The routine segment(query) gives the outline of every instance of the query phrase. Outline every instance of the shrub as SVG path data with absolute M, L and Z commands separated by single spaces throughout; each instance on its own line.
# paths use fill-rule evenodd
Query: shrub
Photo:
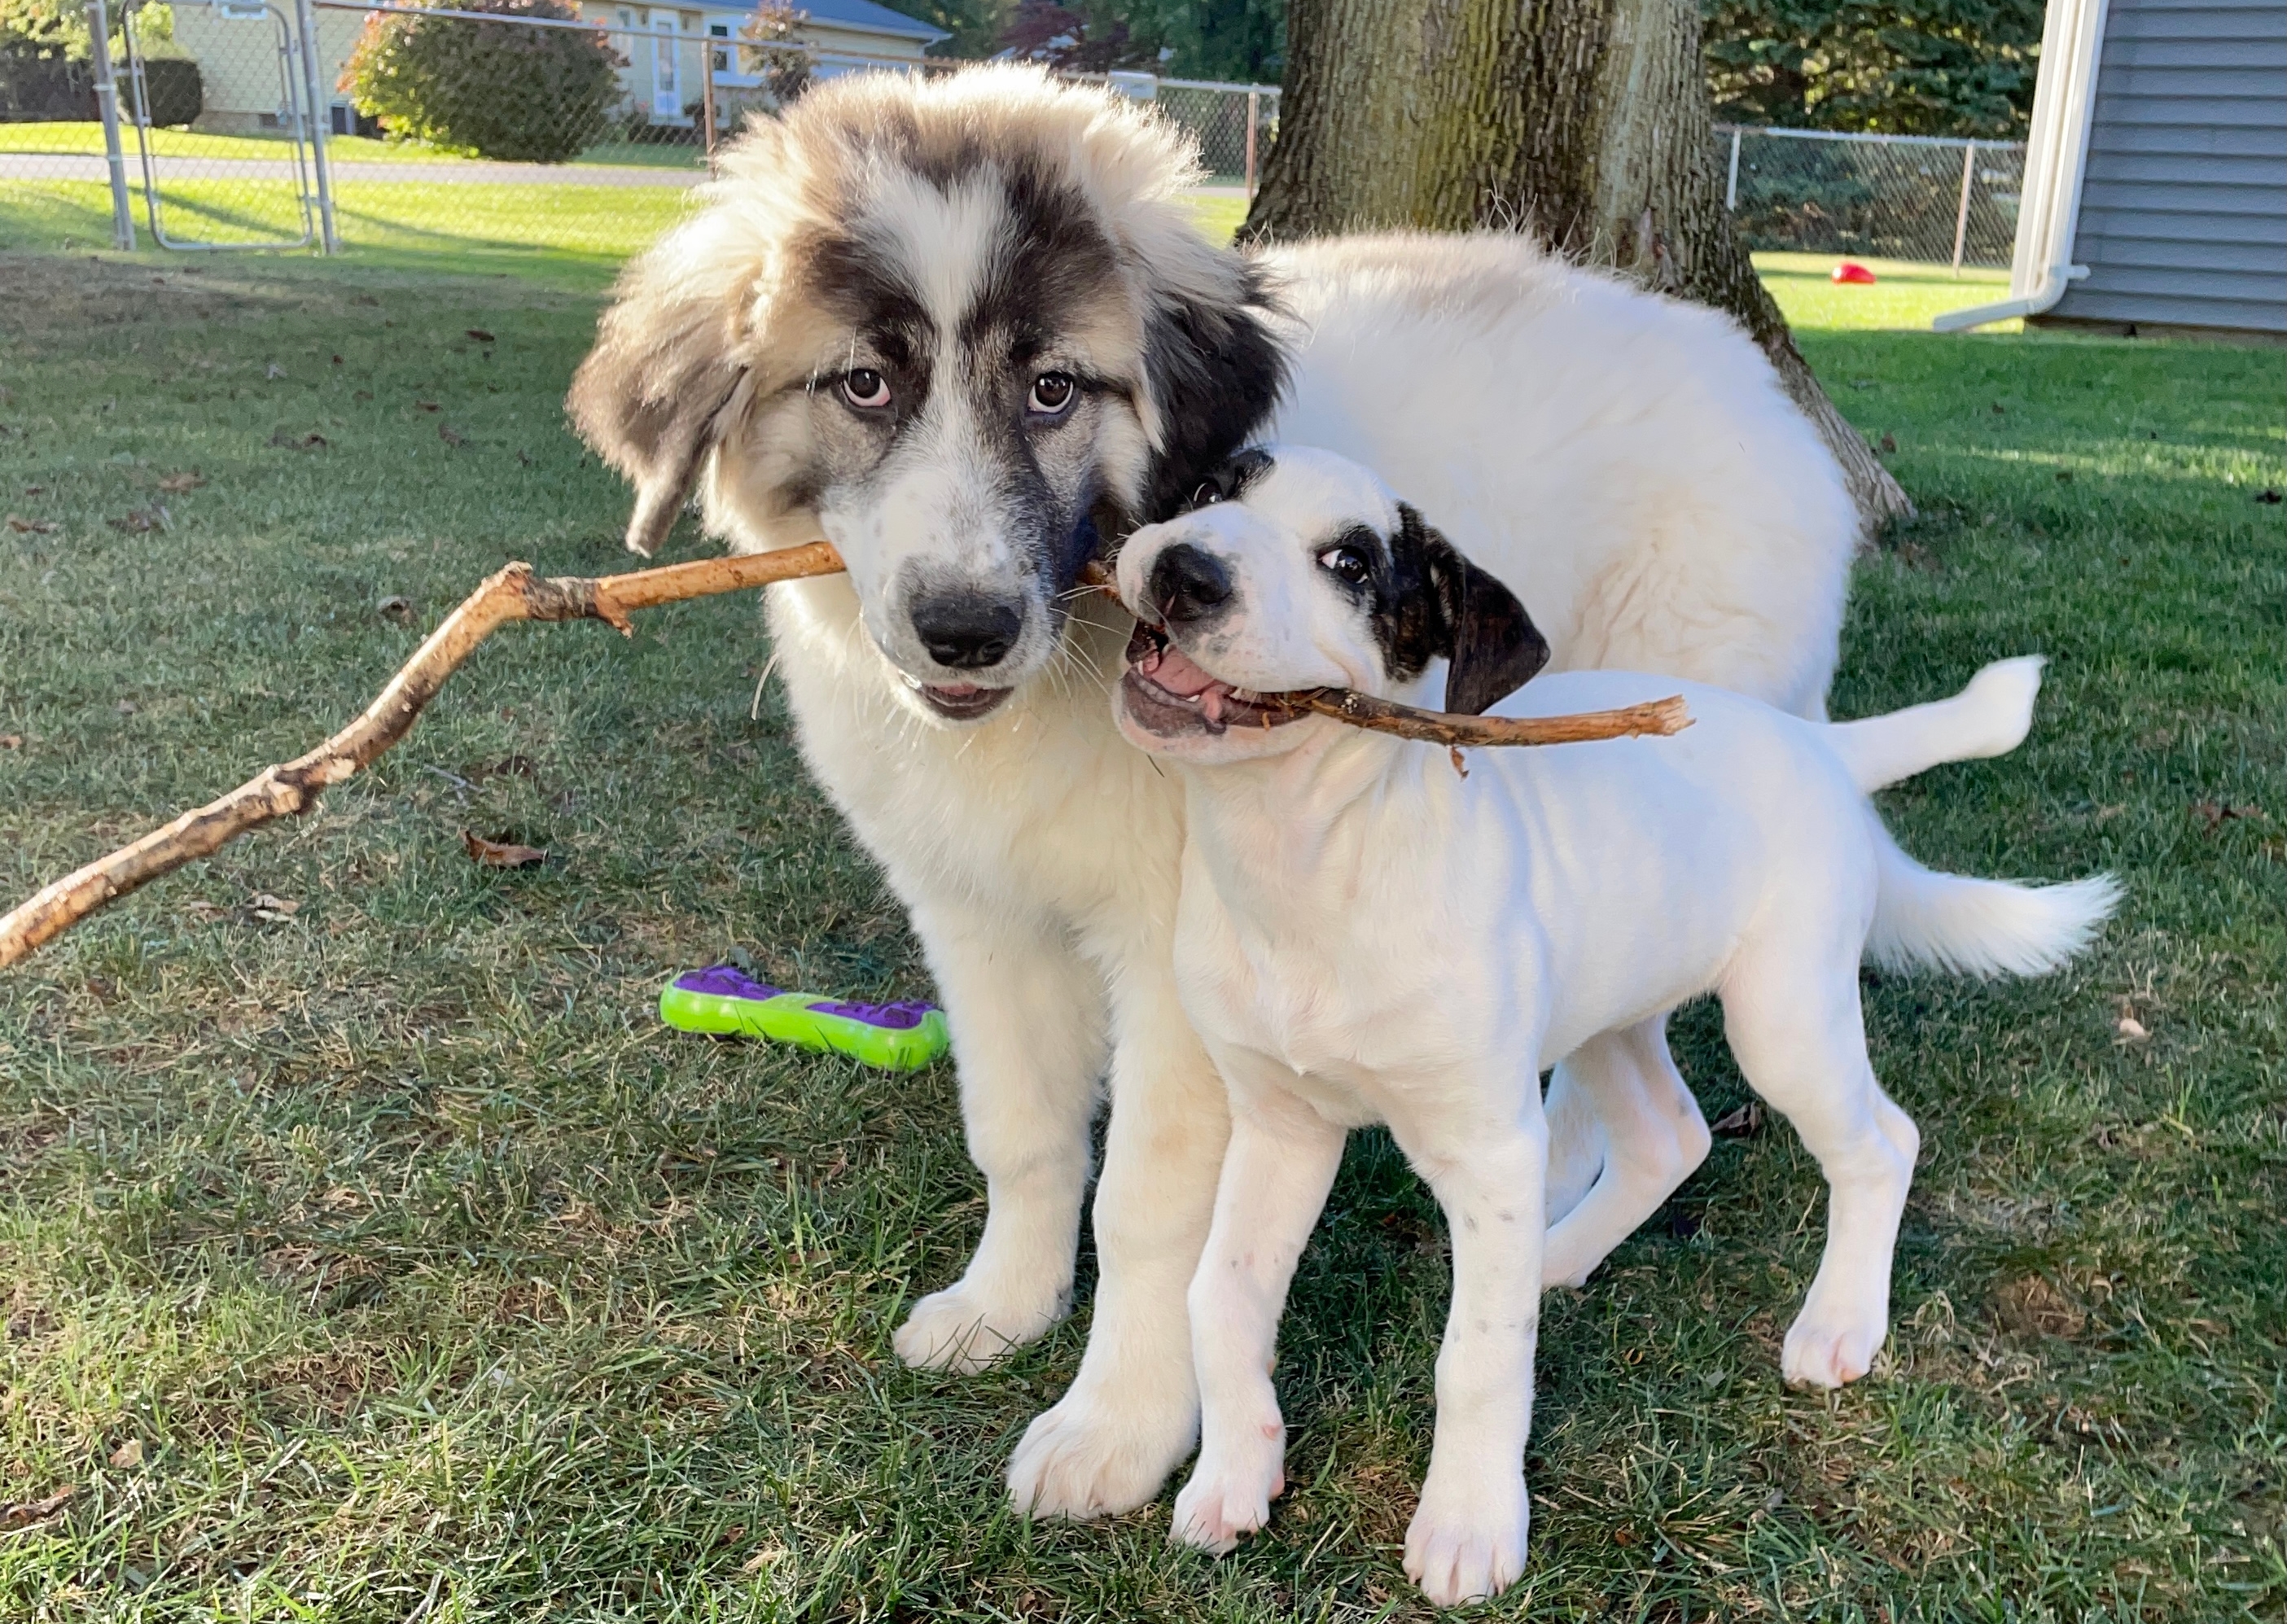
M 599 31 L 531 28 L 516 21 L 482 22 L 400 12 L 371 14 L 338 83 L 360 114 L 379 119 L 388 134 L 486 158 L 543 162 L 564 162 L 597 141 L 607 128 L 609 109 L 621 94 L 616 71 L 623 63 Z M 559 0 L 447 0 L 451 10 L 484 12 L 507 19 L 574 20 L 574 12 Z
M 31 121 L 91 121 L 97 116 L 91 75 L 85 62 L 70 60 L 59 54 L 51 56 L 0 43 L 0 122 Z
M 761 75 L 776 106 L 788 106 L 806 90 L 812 77 L 813 66 L 810 53 L 800 46 L 800 30 L 808 15 L 776 0 L 760 0 L 756 12 L 739 32 L 739 56 L 743 72 Z
M 144 78 L 150 122 L 155 126 L 188 125 L 196 120 L 202 109 L 202 75 L 198 63 L 187 57 L 149 57 L 144 59 Z

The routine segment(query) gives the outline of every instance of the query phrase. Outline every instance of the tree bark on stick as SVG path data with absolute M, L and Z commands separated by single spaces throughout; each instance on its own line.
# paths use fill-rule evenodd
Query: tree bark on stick
M 601 619 L 628 635 L 631 611 L 795 578 L 839 572 L 844 565 L 831 545 L 822 540 L 769 554 L 716 558 L 603 578 L 535 578 L 527 564 L 512 563 L 488 579 L 440 624 L 360 717 L 312 752 L 290 762 L 273 766 L 232 792 L 50 885 L 0 919 L 0 968 L 17 962 L 91 912 L 265 823 L 309 811 L 325 790 L 353 775 L 404 737 L 446 680 L 494 630 L 516 620 Z
M 510 622 L 597 619 L 631 635 L 631 611 L 786 580 L 839 572 L 846 567 L 831 543 L 822 540 L 772 553 L 714 558 L 601 578 L 534 578 L 528 564 L 513 562 L 485 581 L 429 636 L 359 719 L 301 758 L 269 768 L 224 796 L 52 883 L 0 918 L 0 969 L 16 964 L 88 915 L 264 824 L 311 810 L 325 790 L 355 774 L 404 737 L 444 682 L 490 634 Z M 1622 710 L 1520 721 L 1431 713 L 1339 690 L 1316 690 L 1294 695 L 1294 706 L 1397 736 L 1455 745 L 1548 744 L 1675 731 L 1690 723 L 1680 698 Z M 1096 591 L 1111 593 L 1109 572 L 1091 564 L 1084 577 Z
M 1753 335 L 1838 459 L 1868 531 L 1914 512 L 1909 498 L 1817 384 L 1730 225 L 1700 57 L 1698 10 L 1692 0 L 1290 0 L 1287 60 L 1278 131 L 1245 230 L 1253 236 L 1283 239 L 1394 227 L 1455 231 L 1490 225 L 1527 230 L 1579 262 L 1616 270 L 1646 288 L 1727 311 Z

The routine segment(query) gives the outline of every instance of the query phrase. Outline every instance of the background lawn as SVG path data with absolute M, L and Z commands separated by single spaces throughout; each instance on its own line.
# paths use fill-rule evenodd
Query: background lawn
M 1432 1352 L 1448 1271 L 1436 1210 L 1382 1134 L 1358 1135 L 1297 1286 L 1281 1352 L 1293 1486 L 1266 1534 L 1222 1563 L 1167 1548 L 1166 1502 L 1106 1525 L 1027 1525 L 1003 1507 L 999 1473 L 1021 1429 L 1071 1379 L 1088 1306 L 994 1372 L 966 1381 L 902 1370 L 888 1344 L 905 1304 L 951 1278 L 980 1228 L 983 1189 L 961 1151 L 952 1068 L 898 1079 L 832 1060 L 670 1037 L 652 1009 L 661 980 L 742 942 L 777 981 L 872 999 L 929 992 L 914 944 L 874 872 L 802 777 L 752 603 L 717 599 L 651 613 L 630 641 L 590 626 L 511 630 L 464 670 L 409 742 L 301 824 L 266 832 L 141 893 L 0 980 L 0 1619 L 36 1620 L 964 1618 L 1389 1619 L 1423 1616 L 1397 1558 L 1429 1437 Z M 2055 661 L 2034 737 L 2010 759 L 1943 769 L 1885 799 L 1895 828 L 1924 860 L 1998 875 L 2122 874 L 2125 911 L 2083 966 L 2030 986 L 1869 978 L 1876 1065 L 1926 1133 L 1900 1249 L 1893 1344 L 1873 1378 L 1831 1399 L 1781 1387 L 1777 1347 L 1817 1260 L 1821 1184 L 1789 1131 L 1721 1139 L 1704 1171 L 1586 1290 L 1550 1295 L 1541 1344 L 1533 1559 L 1502 1618 L 2276 1620 L 2287 1606 L 2286 1088 L 2283 1088 L 2283 507 L 2277 356 L 2151 342 L 1853 331 L 1807 328 L 1808 354 L 1925 509 L 1859 568 L 1835 710 L 1851 715 L 1951 692 L 1982 659 L 2038 650 Z M 594 296 L 523 279 L 420 277 L 352 263 L 0 257 L 0 891 L 13 897 L 338 726 L 482 573 L 515 556 L 553 572 L 616 570 L 626 494 L 565 430 L 561 391 L 593 328 Z M 1745 1100 L 1705 1005 L 1679 1019 L 1679 1052 L 1712 1118 Z M 463 830 L 547 846 L 549 867 L 506 874 L 469 863 Z
M 152 151 L 162 159 L 290 160 L 292 145 L 285 133 L 232 135 L 161 127 L 150 131 Z M 106 151 L 102 125 L 89 121 L 0 124 L 0 153 L 102 154 Z M 570 167 L 605 165 L 704 169 L 702 148 L 692 141 L 633 141 L 614 138 L 592 146 L 570 162 Z M 326 146 L 334 163 L 425 163 L 453 165 L 468 161 L 459 154 L 413 141 L 392 141 L 376 138 L 328 135 Z M 131 124 L 123 136 L 130 168 L 137 162 L 137 139 Z

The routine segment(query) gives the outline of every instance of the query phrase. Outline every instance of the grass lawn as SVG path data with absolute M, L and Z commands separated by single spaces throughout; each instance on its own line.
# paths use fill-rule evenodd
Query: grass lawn
M 152 151 L 161 158 L 187 161 L 210 159 L 286 161 L 291 157 L 291 144 L 285 134 L 226 135 L 178 129 L 156 129 L 151 133 Z M 86 122 L 0 123 L 0 153 L 102 154 L 106 150 L 101 125 Z M 625 166 L 702 169 L 705 166 L 700 146 L 689 142 L 637 142 L 616 139 L 597 144 L 570 162 L 571 166 Z M 330 135 L 326 145 L 334 163 L 426 163 L 450 165 L 467 162 L 461 155 L 417 142 L 395 142 L 376 138 Z M 122 135 L 131 167 L 137 162 L 136 139 L 131 127 Z
M 360 181 L 345 165 L 335 185 L 338 226 L 347 264 L 437 276 L 503 274 L 569 291 L 595 291 L 607 287 L 621 265 L 679 217 L 689 194 L 674 187 Z M 232 177 L 162 182 L 161 214 L 171 240 L 194 242 L 281 240 L 303 230 L 296 192 L 283 180 Z M 0 181 L 0 251 L 110 252 L 112 217 L 109 188 L 99 181 Z M 1244 201 L 1209 194 L 1191 200 L 1202 230 L 1226 240 L 1245 217 Z M 138 178 L 132 193 L 139 263 L 160 273 L 181 268 L 185 256 L 154 248 Z M 292 274 L 286 267 L 315 256 L 299 248 L 265 256 L 266 274 Z
M 2008 271 L 1967 267 L 1957 275 L 1949 265 L 1865 258 L 1853 259 L 1877 274 L 1873 285 L 1836 283 L 1831 273 L 1848 256 L 1758 252 L 1753 259 L 1791 325 L 1797 327 L 1854 329 L 1897 328 L 1927 331 L 1932 318 L 1945 311 L 2006 298 L 2010 277 Z M 2022 332 L 2022 322 L 2014 319 L 1989 329 L 1994 334 Z
M 511 629 L 464 669 L 410 741 L 301 823 L 254 836 L 114 908 L 0 981 L 0 1619 L 48 1624 L 209 1620 L 1399 1619 L 1425 1616 L 1397 1562 L 1429 1438 L 1432 1352 L 1448 1278 L 1436 1212 L 1382 1134 L 1359 1134 L 1297 1284 L 1281 1350 L 1293 1487 L 1263 1537 L 1220 1563 L 1167 1547 L 1167 1501 L 1104 1526 L 1026 1525 L 1000 1497 L 1008 1449 L 1073 1373 L 1088 1305 L 1043 1344 L 970 1380 L 904 1371 L 888 1347 L 903 1305 L 952 1277 L 980 1229 L 983 1187 L 961 1153 L 952 1068 L 893 1078 L 834 1060 L 670 1037 L 652 1010 L 661 980 L 742 942 L 777 981 L 870 999 L 930 991 L 914 942 L 869 864 L 802 776 L 752 603 L 720 598 L 650 613 L 629 641 L 590 626 Z M 2124 876 L 2124 913 L 2083 966 L 2028 986 L 1883 977 L 1867 993 L 1877 1067 L 1926 1134 L 1898 1257 L 1894 1341 L 1874 1377 L 1831 1399 L 1782 1388 L 1777 1345 L 1817 1261 L 1821 1182 L 1787 1130 L 1721 1140 L 1704 1171 L 1585 1290 L 1550 1295 L 1541 1339 L 1532 1563 L 1500 1618 L 2275 1621 L 2287 1607 L 2287 1081 L 2283 1037 L 2283 541 L 2277 356 L 2213 346 L 1822 328 L 1802 344 L 1853 420 L 1879 438 L 1925 516 L 1860 566 L 1835 709 L 1848 716 L 1951 692 L 1985 658 L 2040 650 L 2055 661 L 2035 737 L 2012 758 L 1942 769 L 1885 799 L 1895 828 L 1924 860 L 1991 874 Z M 507 278 L 450 280 L 289 260 L 0 260 L 0 892 L 11 899 L 337 727 L 482 573 L 515 556 L 556 572 L 616 570 L 626 494 L 565 430 L 561 390 L 593 327 L 593 296 Z M 1678 1021 L 1679 1052 L 1712 1118 L 1745 1099 L 1705 1005 Z M 547 847 L 545 868 L 483 871 L 463 855 L 462 831 Z

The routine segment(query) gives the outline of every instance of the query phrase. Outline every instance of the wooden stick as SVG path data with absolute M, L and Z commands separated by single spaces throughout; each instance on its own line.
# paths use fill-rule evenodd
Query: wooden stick
M 352 777 L 403 738 L 446 680 L 492 632 L 510 622 L 598 619 L 630 635 L 632 611 L 845 569 L 831 543 L 821 540 L 772 553 L 721 557 L 600 578 L 534 578 L 528 564 L 512 563 L 488 579 L 432 633 L 360 718 L 302 758 L 268 769 L 224 796 L 54 882 L 0 919 L 0 968 L 16 963 L 88 915 L 265 823 L 309 811 L 325 790 Z M 1313 690 L 1280 697 L 1294 706 L 1377 731 L 1454 746 L 1540 745 L 1675 732 L 1690 722 L 1681 697 L 1614 711 L 1549 718 L 1487 718 L 1425 711 L 1341 690 Z M 1109 574 L 1096 565 L 1083 578 L 1108 590 Z
M 513 562 L 487 579 L 440 624 L 360 717 L 306 755 L 267 769 L 224 796 L 54 882 L 0 919 L 0 968 L 14 963 L 99 908 L 265 823 L 309 810 L 326 789 L 350 777 L 401 739 L 447 679 L 493 631 L 511 621 L 597 619 L 631 635 L 630 611 L 784 580 L 841 572 L 845 566 L 830 543 L 822 540 L 777 552 L 709 559 L 603 578 L 535 578 L 527 564 Z
M 1544 717 L 1493 717 L 1428 711 L 1347 690 L 1320 689 L 1277 696 L 1294 708 L 1328 716 L 1369 730 L 1455 747 L 1540 745 L 1604 740 L 1639 736 L 1671 736 L 1691 725 L 1692 720 L 1682 695 L 1606 711 Z

